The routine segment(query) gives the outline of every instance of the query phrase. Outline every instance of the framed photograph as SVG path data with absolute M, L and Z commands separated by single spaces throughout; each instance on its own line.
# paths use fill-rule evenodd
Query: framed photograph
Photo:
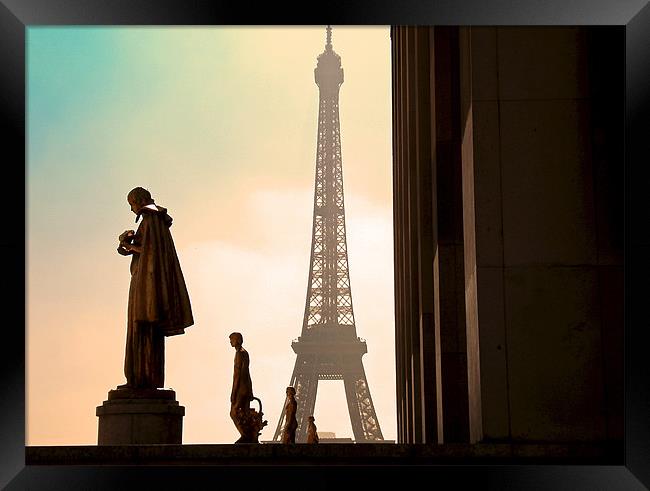
M 649 483 L 650 424 L 643 313 L 650 235 L 645 224 L 644 186 L 650 181 L 647 158 L 650 8 L 643 2 L 463 2 L 458 5 L 360 2 L 322 6 L 323 12 L 285 5 L 240 6 L 170 0 L 134 2 L 5 0 L 0 9 L 4 133 L 7 137 L 5 211 L 8 229 L 22 231 L 24 240 L 5 237 L 7 336 L 2 353 L 5 392 L 0 432 L 3 454 L 0 483 L 8 489 L 98 489 L 139 486 L 265 485 L 280 478 L 296 485 L 334 486 L 346 479 L 399 483 L 416 478 L 480 489 L 644 489 Z M 147 387 L 166 389 L 185 412 L 181 439 L 150 445 L 102 438 L 101 419 L 107 404 L 139 378 L 129 375 L 132 260 L 116 254 L 143 256 L 133 235 L 148 220 L 145 206 L 167 219 L 192 303 L 193 318 L 171 332 L 157 365 L 170 368 Z M 243 431 L 233 415 L 232 360 L 243 344 L 250 356 L 250 375 L 264 421 L 260 447 L 232 444 Z M 503 279 L 493 282 L 492 199 L 509 183 L 514 197 L 501 198 L 501 254 L 517 265 L 535 265 L 534 289 L 526 273 L 501 263 Z M 287 413 L 286 385 L 298 388 L 298 444 L 307 440 L 307 413 L 315 417 L 321 439 L 319 446 L 280 446 Z M 538 154 L 513 158 L 527 161 L 528 171 L 502 166 L 498 185 L 476 162 L 517 148 L 523 140 L 536 142 Z M 495 353 L 472 347 L 485 344 L 491 315 L 502 315 L 506 324 L 528 315 L 529 331 L 492 332 Z M 573 392 L 581 395 L 570 413 L 552 405 Z M 569 158 L 545 165 L 563 152 L 595 163 L 586 171 Z M 553 327 L 555 309 L 565 309 L 569 331 Z M 500 42 L 515 47 L 500 59 L 489 46 Z M 555 343 L 563 348 L 554 358 L 535 361 L 530 353 L 551 354 Z M 576 91 L 561 86 L 563 69 L 576 80 Z M 598 363 L 598 383 L 570 383 L 593 372 Z M 149 188 L 148 202 L 133 198 L 136 186 Z M 538 189 L 557 189 L 557 198 L 534 197 Z M 445 174 L 444 159 L 457 163 L 458 175 Z M 516 70 L 532 52 L 544 60 Z M 605 76 L 607 59 L 624 72 Z M 333 326 L 347 333 L 322 342 Z M 313 339 L 333 349 L 315 355 Z M 542 215 L 526 229 L 530 208 Z M 525 34 L 558 27 L 560 35 Z M 593 267 L 596 280 L 573 271 Z M 552 139 L 541 127 L 554 117 Z M 542 239 L 549 229 L 570 235 Z M 233 344 L 233 332 L 243 332 L 243 342 Z M 546 265 L 570 273 L 547 274 Z M 548 384 L 535 377 L 548 370 Z M 538 233 L 539 249 L 528 248 Z M 337 251 L 331 262 L 322 251 Z

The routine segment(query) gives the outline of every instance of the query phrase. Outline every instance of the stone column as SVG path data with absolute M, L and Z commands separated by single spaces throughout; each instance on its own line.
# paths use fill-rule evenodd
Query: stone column
M 437 317 L 440 333 L 442 403 L 444 443 L 468 441 L 468 395 L 465 322 L 462 182 L 460 109 L 459 92 L 459 50 L 458 27 L 437 26 L 431 29 L 433 36 L 431 47 L 433 51 L 434 66 L 432 71 L 435 102 L 432 106 L 432 115 L 435 119 L 435 157 L 434 162 L 435 185 L 433 189 L 436 212 L 437 235 L 434 268 L 436 275 L 435 281 L 436 303 L 439 313 Z
M 442 443 L 443 399 L 441 373 L 439 282 L 438 230 L 436 200 L 436 174 L 435 119 L 433 115 L 434 89 L 432 58 L 432 29 L 416 27 L 393 27 L 392 32 L 394 109 L 393 116 L 394 140 L 394 211 L 395 245 L 396 343 L 398 380 L 398 415 L 399 441 L 406 443 Z
M 622 171 L 616 160 L 622 154 L 622 78 L 598 94 L 598 87 L 620 69 L 622 41 L 613 30 L 600 31 L 598 44 L 587 28 L 552 27 L 461 28 L 461 112 L 463 132 L 463 193 L 470 426 L 470 441 L 604 441 L 615 434 L 607 429 L 609 412 L 621 407 L 609 402 L 622 382 L 618 337 L 622 335 L 622 217 L 614 212 L 622 209 Z M 620 52 L 601 49 L 613 42 L 620 46 Z

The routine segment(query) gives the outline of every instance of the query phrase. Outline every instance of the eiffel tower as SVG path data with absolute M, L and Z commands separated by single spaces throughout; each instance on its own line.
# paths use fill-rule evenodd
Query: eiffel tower
M 296 433 L 296 443 L 305 443 L 309 416 L 313 415 L 319 380 L 343 380 L 353 434 L 356 442 L 382 441 L 383 437 L 372 401 L 361 357 L 367 352 L 366 342 L 356 336 L 349 275 L 346 238 L 339 115 L 339 89 L 344 79 L 340 56 L 333 50 L 331 42 L 331 27 L 327 26 L 325 51 L 319 55 L 315 71 L 315 81 L 319 88 L 319 110 L 312 241 L 307 296 L 301 336 L 291 344 L 297 356 L 290 384 L 296 389 L 298 427 Z M 273 440 L 280 441 L 285 419 L 284 407 Z

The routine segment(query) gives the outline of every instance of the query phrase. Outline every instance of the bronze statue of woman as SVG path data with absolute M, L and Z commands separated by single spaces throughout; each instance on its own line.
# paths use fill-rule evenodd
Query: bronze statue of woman
M 289 443 L 295 443 L 295 435 L 298 425 L 296 416 L 297 408 L 297 402 L 295 398 L 296 392 L 295 388 L 291 386 L 286 388 L 286 399 L 285 410 L 286 422 L 282 432 L 282 443 L 288 444 Z
M 313 415 L 308 417 L 307 440 L 307 444 L 315 444 L 319 443 L 319 437 L 317 432 L 317 428 L 315 424 L 315 419 Z

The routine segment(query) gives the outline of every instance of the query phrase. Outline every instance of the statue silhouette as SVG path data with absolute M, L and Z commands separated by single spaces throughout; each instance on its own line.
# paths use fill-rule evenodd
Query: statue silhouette
M 119 236 L 118 254 L 132 257 L 130 268 L 131 276 L 128 300 L 127 333 L 124 370 L 127 384 L 119 385 L 118 389 L 162 388 L 164 384 L 164 337 L 183 334 L 185 329 L 194 324 L 189 297 L 170 231 L 172 220 L 164 207 L 155 205 L 150 193 L 144 188 L 136 187 L 127 194 L 127 200 L 136 218 L 136 223 L 143 218 L 137 230 L 127 230 Z

